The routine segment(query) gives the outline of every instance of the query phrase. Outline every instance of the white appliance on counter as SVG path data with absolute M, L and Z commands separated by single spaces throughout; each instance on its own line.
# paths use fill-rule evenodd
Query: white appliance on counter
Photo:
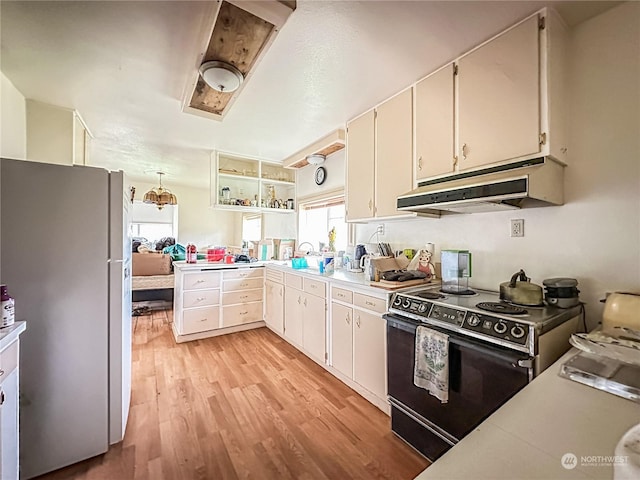
M 129 223 L 130 200 L 123 173 L 85 166 L 67 166 L 16 160 L 0 159 L 1 235 L 0 277 L 2 282 L 8 284 L 16 301 L 16 319 L 27 321 L 28 327 L 21 340 L 20 431 L 20 462 L 21 478 L 30 478 L 106 452 L 110 445 L 123 439 L 129 410 L 131 387 L 131 245 Z

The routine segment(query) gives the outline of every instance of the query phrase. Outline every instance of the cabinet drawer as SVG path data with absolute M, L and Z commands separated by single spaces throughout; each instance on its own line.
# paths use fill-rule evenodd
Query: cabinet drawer
M 304 289 L 303 288 L 303 280 L 302 276 L 296 275 L 294 275 L 286 273 L 285 276 L 285 285 L 293 287 L 300 290 Z
M 182 331 L 179 333 L 186 334 L 195 333 L 219 328 L 219 307 L 205 307 L 203 308 L 199 308 L 184 310 L 183 314 Z
M 267 280 L 269 280 L 273 281 L 277 283 L 284 283 L 284 272 L 278 270 L 270 269 L 267 268 L 265 271 L 265 276 Z
M 256 278 L 262 278 L 263 276 L 264 268 L 240 268 L 233 270 L 225 270 L 223 274 L 224 280 L 233 279 Z
M 219 304 L 220 291 L 218 288 L 213 290 L 208 290 L 186 291 L 183 294 L 183 308 L 199 307 L 210 306 Z
M 262 302 L 257 302 L 241 305 L 222 306 L 222 327 L 226 327 L 259 321 L 263 320 L 263 306 Z
M 325 299 L 326 295 L 326 284 L 325 282 L 307 278 L 304 278 L 304 291 L 320 297 Z
M 223 282 L 223 291 L 225 292 L 238 290 L 255 289 L 262 289 L 264 281 L 262 277 L 258 278 L 236 279 L 231 280 L 227 280 Z
M 252 290 L 227 292 L 223 293 L 222 300 L 222 304 L 224 305 L 241 304 L 249 302 L 261 301 L 262 299 L 263 293 L 262 289 L 256 289 Z
M 348 303 L 352 303 L 353 301 L 353 292 L 344 289 L 333 287 L 332 290 L 332 298 L 336 300 L 342 301 Z
M 386 310 L 386 302 L 384 299 L 378 298 L 371 296 L 358 293 L 354 293 L 353 304 L 362 308 L 380 313 L 384 313 Z
M 15 341 L 5 349 L 0 355 L 0 383 L 6 379 L 17 367 L 18 364 L 19 342 Z
M 184 276 L 184 290 L 219 288 L 220 284 L 220 272 L 208 272 L 206 273 L 186 273 Z

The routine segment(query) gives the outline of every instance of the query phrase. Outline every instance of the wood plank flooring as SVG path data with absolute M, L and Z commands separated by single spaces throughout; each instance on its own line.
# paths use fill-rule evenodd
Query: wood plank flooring
M 158 311 L 146 316 L 134 317 L 133 374 L 132 404 L 125 439 L 105 454 L 41 477 L 40 479 L 116 480 L 135 479 L 155 480 L 192 479 L 412 479 L 429 463 L 391 433 L 389 418 L 341 382 L 269 330 L 264 328 L 181 344 L 175 344 L 171 331 L 172 311 Z

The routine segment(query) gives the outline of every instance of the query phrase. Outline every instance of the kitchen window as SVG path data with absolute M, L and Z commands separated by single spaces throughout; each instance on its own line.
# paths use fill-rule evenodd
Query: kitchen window
M 336 232 L 335 247 L 336 251 L 346 250 L 350 236 L 350 228 L 345 219 L 345 209 L 344 196 L 340 197 L 307 203 L 302 203 L 299 205 L 298 226 L 298 233 L 299 243 L 308 242 L 312 244 L 315 251 L 319 251 L 328 246 L 329 240 L 328 233 L 334 227 Z
M 131 212 L 131 233 L 132 237 L 142 237 L 155 244 L 159 240 L 165 237 L 173 237 L 177 239 L 177 222 L 178 206 L 173 206 L 167 205 L 160 211 L 156 205 L 146 204 L 140 201 L 134 201 Z

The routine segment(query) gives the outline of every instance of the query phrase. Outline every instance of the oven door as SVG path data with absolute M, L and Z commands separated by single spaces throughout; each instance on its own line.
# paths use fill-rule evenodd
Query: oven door
M 528 383 L 529 373 L 527 366 L 529 358 L 526 354 L 487 344 L 429 325 L 423 325 L 449 335 L 449 401 L 444 404 L 424 389 L 414 385 L 415 337 L 417 323 L 387 313 L 387 328 L 388 392 L 391 403 L 411 415 L 429 429 L 436 432 L 450 443 L 456 443 Z

